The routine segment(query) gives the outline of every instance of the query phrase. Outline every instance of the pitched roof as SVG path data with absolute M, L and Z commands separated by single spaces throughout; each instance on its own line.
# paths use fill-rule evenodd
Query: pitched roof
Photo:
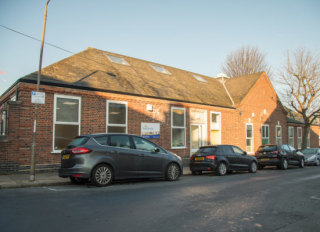
M 261 72 L 257 73 L 244 76 L 237 77 L 228 79 L 226 82 L 226 86 L 230 93 L 235 103 L 235 104 L 239 104 L 249 92 L 250 90 L 261 76 L 263 73 L 264 72 Z
M 226 107 L 234 107 L 229 97 L 222 84 L 218 79 L 156 63 L 96 49 L 89 48 L 84 51 L 57 62 L 42 69 L 41 84 L 48 84 L 64 86 L 72 88 L 79 88 L 99 91 L 103 91 L 127 94 L 150 97 L 175 100 L 210 105 Z M 240 102 L 261 75 L 260 73 L 247 76 L 235 78 L 226 81 L 226 85 L 230 92 L 236 103 Z M 111 61 L 106 55 L 111 55 L 122 58 L 129 64 L 119 64 Z M 35 81 L 37 72 L 35 72 L 20 79 L 20 81 Z M 155 65 L 165 68 L 170 74 L 161 73 L 156 71 L 151 65 Z M 194 74 L 201 77 L 204 81 L 199 81 L 193 76 Z

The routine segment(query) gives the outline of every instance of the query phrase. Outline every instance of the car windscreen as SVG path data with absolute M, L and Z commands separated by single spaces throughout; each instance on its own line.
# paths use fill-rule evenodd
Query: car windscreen
M 259 149 L 259 151 L 269 152 L 270 151 L 274 151 L 278 150 L 278 148 L 275 144 L 274 146 L 261 146 Z
M 197 154 L 201 153 L 212 154 L 216 153 L 218 150 L 218 148 L 216 147 L 202 147 L 195 153 Z
M 316 153 L 316 149 L 303 149 L 302 152 L 304 154 L 315 154 Z
M 74 148 L 74 147 L 82 145 L 86 143 L 89 139 L 89 137 L 82 136 L 82 137 L 80 136 L 75 138 L 68 144 L 67 148 Z

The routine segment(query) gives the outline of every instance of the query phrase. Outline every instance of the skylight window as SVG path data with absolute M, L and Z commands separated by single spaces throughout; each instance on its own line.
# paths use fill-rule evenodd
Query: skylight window
M 160 73 L 164 73 L 165 74 L 171 75 L 171 73 L 166 69 L 164 67 L 152 64 L 150 64 L 154 70 Z
M 108 54 L 106 54 L 106 55 L 110 61 L 116 63 L 124 65 L 129 65 L 129 64 L 124 58 Z
M 200 76 L 193 74 L 193 76 L 196 80 L 207 83 L 207 81 Z

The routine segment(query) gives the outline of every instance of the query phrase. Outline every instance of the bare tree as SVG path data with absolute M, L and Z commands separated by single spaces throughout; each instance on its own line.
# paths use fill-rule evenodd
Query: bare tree
M 265 54 L 261 53 L 257 47 L 243 46 L 243 47 L 236 51 L 229 54 L 226 59 L 225 63 L 221 68 L 223 73 L 230 77 L 235 77 L 242 76 L 259 72 L 265 71 L 268 76 L 271 77 L 271 72 L 270 67 L 266 64 L 265 59 Z
M 304 120 L 304 128 L 302 144 L 302 148 L 307 148 L 307 143 L 308 135 L 310 131 L 310 127 L 319 116 L 320 110 L 320 61 L 318 53 L 308 51 L 304 48 L 299 48 L 291 55 L 288 51 L 287 55 L 287 59 L 282 72 L 280 72 L 280 84 L 282 84 L 285 90 L 281 92 L 284 101 L 290 109 L 297 113 Z

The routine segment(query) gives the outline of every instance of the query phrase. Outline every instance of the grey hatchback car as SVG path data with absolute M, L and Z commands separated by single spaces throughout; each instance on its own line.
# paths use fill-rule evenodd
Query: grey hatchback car
M 121 134 L 92 134 L 77 137 L 70 143 L 66 149 L 61 152 L 61 167 L 59 170 L 59 176 L 64 178 L 69 177 L 72 182 L 79 182 L 87 180 L 91 181 L 95 186 L 105 186 L 109 184 L 114 180 L 134 178 L 165 178 L 166 180 L 173 181 L 177 180 L 183 171 L 182 161 L 180 157 L 170 152 L 146 139 L 135 135 Z

